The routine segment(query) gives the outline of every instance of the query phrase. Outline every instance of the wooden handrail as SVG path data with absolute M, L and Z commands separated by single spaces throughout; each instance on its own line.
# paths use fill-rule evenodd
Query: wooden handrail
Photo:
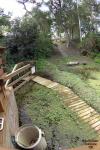
M 31 74 L 31 71 L 28 71 L 27 73 L 17 79 L 10 83 L 9 82 L 9 86 L 12 86 L 21 80 L 26 77 L 30 74 Z
M 17 69 L 18 65 L 19 64 L 16 64 L 13 69 L 11 73 L 12 73 Z M 10 80 L 9 78 L 6 82 L 5 87 L 7 87 L 10 81 Z
M 9 78 L 10 79 L 18 74 L 31 67 L 31 65 L 29 64 L 27 65 L 26 65 L 22 67 L 11 73 L 5 76 L 4 79 L 6 82 Z
M 27 83 L 27 81 L 23 81 L 21 84 L 14 88 L 14 92 L 18 90 L 20 88 L 26 83 Z
M 34 64 L 34 61 L 24 61 L 26 62 L 21 62 L 15 65 L 11 73 L 8 74 L 3 77 L 3 80 L 7 82 L 5 84 L 5 88 L 6 88 L 10 86 L 12 86 L 14 89 L 14 91 L 18 90 L 20 88 L 27 82 L 31 79 L 31 76 L 30 76 L 32 72 L 31 69 Z

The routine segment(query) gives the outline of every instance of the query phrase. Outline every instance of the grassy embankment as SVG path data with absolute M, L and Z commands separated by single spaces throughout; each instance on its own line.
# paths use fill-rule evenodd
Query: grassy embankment
M 71 57 L 73 58 L 66 57 L 64 58 L 55 58 L 48 61 L 49 60 L 43 60 L 45 59 L 39 60 L 37 62 L 37 72 L 39 72 L 39 74 L 45 76 L 43 77 L 48 77 L 64 85 L 69 87 L 70 88 L 84 100 L 91 106 L 95 108 L 99 113 L 100 111 L 100 76 L 99 78 L 100 72 L 100 64 L 95 63 L 92 61 L 88 63 L 86 64 L 88 65 L 81 65 L 74 67 L 69 67 L 67 66 L 67 62 L 71 60 L 75 60 L 77 58 Z
M 82 122 L 78 117 L 77 119 L 77 115 L 74 113 L 68 108 L 64 106 L 63 101 L 64 98 L 55 91 L 51 90 L 37 84 L 33 84 L 33 82 L 31 82 L 29 83 L 16 93 L 17 102 L 21 107 L 22 110 L 23 106 L 25 111 L 28 115 L 30 119 L 31 118 L 33 124 L 37 125 L 38 126 L 45 131 L 46 138 L 49 146 L 52 149 L 58 149 L 59 146 L 63 146 L 63 148 L 79 146 L 79 145 L 84 144 L 84 140 L 89 139 L 95 139 L 97 138 L 97 134 L 86 124 Z

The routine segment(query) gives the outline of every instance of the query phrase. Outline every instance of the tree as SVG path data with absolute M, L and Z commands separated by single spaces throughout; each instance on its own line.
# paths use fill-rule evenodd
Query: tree
M 14 62 L 16 62 L 31 59 L 35 59 L 39 57 L 45 57 L 49 55 L 52 49 L 52 44 L 50 32 L 50 24 L 49 15 L 46 13 L 39 11 L 41 10 L 35 9 L 34 9 L 31 14 L 33 15 L 26 14 L 22 19 L 16 19 L 12 22 L 12 26 L 11 31 L 8 36 L 7 39 L 8 52 L 8 56 L 12 57 Z M 16 56 L 17 54 L 17 58 Z
M 27 13 L 31 13 L 32 12 L 28 10 L 27 7 L 27 3 L 31 3 L 33 6 L 34 8 L 36 5 L 37 8 L 41 7 L 44 2 L 44 0 L 41 0 L 39 3 L 38 0 L 17 0 L 17 2 L 23 5 L 25 10 L 26 10 Z
M 6 14 L 5 13 L 3 9 L 1 7 L 0 9 L 0 45 L 4 45 L 5 44 L 5 40 L 4 33 L 5 33 L 9 30 L 10 26 L 10 13 Z
M 38 52 L 39 52 L 37 57 L 50 56 L 51 53 L 53 48 L 52 46 L 51 33 L 51 28 L 52 22 L 49 12 L 44 12 L 38 9 L 38 8 L 34 8 L 36 9 L 33 9 L 32 14 L 33 14 L 32 16 L 35 20 L 36 24 L 37 22 L 38 31 L 39 37 L 38 35 L 37 46 Z
M 81 23 L 82 32 L 86 34 L 88 34 L 90 32 L 95 32 L 96 31 L 95 24 L 95 20 L 97 15 L 98 17 L 99 11 L 99 5 L 96 0 L 85 0 L 81 2 L 79 8 L 80 13 Z
M 52 0 L 48 3 L 50 10 L 54 23 L 59 34 L 62 32 L 64 32 L 66 36 L 67 39 L 69 39 L 69 41 L 75 38 L 75 39 L 77 38 L 81 40 L 82 42 L 82 35 L 85 34 L 85 35 L 89 33 L 87 32 L 94 32 L 95 30 L 95 17 L 99 12 L 99 7 L 100 7 L 96 0 Z
M 3 26 L 10 25 L 10 20 L 9 22 L 10 17 L 10 13 L 6 14 L 5 13 L 3 9 L 1 7 L 0 10 L 0 26 L 5 25 Z
M 62 17 L 62 4 L 61 0 L 52 0 L 48 3 L 49 5 L 49 6 L 52 17 L 54 23 L 58 32 L 58 34 L 63 30 Z
M 64 34 L 65 32 L 65 34 L 67 45 L 68 47 L 68 45 L 71 39 L 72 40 L 74 38 L 74 34 L 78 39 L 79 37 L 79 30 L 78 21 L 77 6 L 75 1 L 71 0 L 53 0 L 48 3 L 52 17 L 58 33 L 59 33 L 59 34 L 63 32 Z M 77 35 L 76 33 L 77 31 Z

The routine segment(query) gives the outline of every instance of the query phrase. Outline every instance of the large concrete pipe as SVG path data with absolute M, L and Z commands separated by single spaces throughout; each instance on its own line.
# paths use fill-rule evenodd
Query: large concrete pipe
M 15 136 L 15 140 L 18 146 L 25 149 L 29 149 L 40 150 L 45 150 L 47 148 L 47 144 L 45 139 L 44 134 L 41 130 L 42 129 L 40 129 L 36 126 L 29 125 L 25 125 L 21 127 L 20 127 Z

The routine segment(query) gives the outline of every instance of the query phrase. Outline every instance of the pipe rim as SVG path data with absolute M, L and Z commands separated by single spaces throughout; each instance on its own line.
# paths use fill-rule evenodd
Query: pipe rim
M 23 125 L 25 126 L 21 126 L 16 134 L 15 135 L 15 140 L 19 147 L 20 146 L 22 148 L 27 149 L 31 149 L 37 146 L 40 141 L 42 137 L 42 133 L 41 128 L 40 130 L 37 126 L 33 125 L 35 126 L 29 125 Z M 36 142 L 31 146 L 25 147 L 21 144 L 20 144 L 18 140 L 20 132 L 18 132 L 23 130 L 23 127 L 25 129 L 26 128 L 30 128 L 28 127 L 33 127 L 34 129 L 34 127 L 38 130 L 39 134 L 39 136 Z

